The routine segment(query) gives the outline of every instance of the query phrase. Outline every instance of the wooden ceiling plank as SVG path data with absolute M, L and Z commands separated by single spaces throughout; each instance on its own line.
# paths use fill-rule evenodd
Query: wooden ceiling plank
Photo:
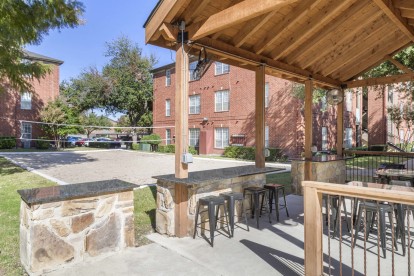
M 328 40 L 330 35 L 335 34 L 339 31 L 340 27 L 348 22 L 352 22 L 353 26 L 351 32 L 342 33 L 341 36 L 342 40 L 345 37 L 356 33 L 364 27 L 364 22 L 368 23 L 366 19 L 369 18 L 373 18 L 372 21 L 379 16 L 379 12 L 374 13 L 372 7 L 366 5 L 366 2 L 362 1 L 358 1 L 354 4 L 336 20 L 324 28 L 324 29 L 312 36 L 312 38 L 308 40 L 306 44 L 303 44 L 285 58 L 285 62 L 289 64 L 297 61 L 301 56 L 305 56 L 312 50 L 317 48 L 318 58 L 325 55 L 320 51 L 329 50 L 329 48 L 321 48 L 318 46 L 319 42 L 324 40 Z M 335 43 L 331 45 L 334 47 Z
M 232 43 L 235 47 L 241 47 L 251 35 L 255 33 L 262 28 L 262 26 L 266 24 L 271 18 L 273 18 L 276 13 L 276 11 L 272 11 L 262 18 L 263 17 L 258 17 L 249 22 L 246 23 L 238 34 L 233 38 Z
M 362 72 L 366 72 L 367 69 L 372 68 L 373 65 L 378 64 L 378 61 L 382 60 L 384 56 L 397 50 L 401 49 L 401 45 L 406 45 L 411 41 L 403 34 L 399 32 L 395 34 L 395 38 L 391 41 L 380 51 L 361 61 L 360 61 L 347 69 L 340 71 L 334 75 L 336 79 L 340 79 L 342 81 L 347 81 L 351 79 L 356 76 L 362 75 Z M 395 41 L 398 41 L 402 44 L 396 44 Z
M 408 74 L 414 73 L 413 72 L 413 70 L 412 70 L 395 59 L 391 56 L 387 55 L 385 58 L 392 63 L 398 68 L 402 71 Z
M 192 1 L 186 10 L 184 20 L 188 25 L 192 24 L 195 20 L 206 7 L 211 1 L 212 0 L 194 0 L 196 1 Z
M 412 26 L 414 26 L 414 19 L 408 19 L 408 24 Z
M 349 43 L 344 44 L 337 48 L 324 59 L 319 63 L 317 67 L 312 67 L 312 71 L 320 73 L 324 75 L 329 75 L 336 70 L 341 67 L 346 67 L 347 64 L 351 63 L 352 60 L 356 59 L 363 58 L 368 55 L 367 53 L 371 52 L 375 52 L 375 49 L 380 49 L 385 41 L 390 37 L 394 37 L 395 26 L 391 25 L 383 25 L 372 32 L 367 36 L 357 36 L 353 37 L 353 41 Z M 363 43 L 354 43 L 357 41 L 363 41 Z M 381 36 L 385 33 L 389 35 Z
M 410 0 L 394 0 L 393 2 L 395 7 L 397 8 L 404 9 L 414 9 L 414 1 Z
M 255 0 L 244 0 L 244 1 L 234 5 L 217 13 L 210 16 L 193 36 L 188 39 L 193 40 L 197 40 L 225 29 L 244 22 L 282 7 L 300 0 L 263 0 L 259 1 Z
M 386 3 L 382 0 L 373 0 L 384 12 L 399 29 L 412 41 L 414 42 L 414 30 L 401 15 L 397 12 L 392 4 Z
M 409 19 L 414 19 L 414 10 L 406 10 L 402 9 L 401 12 L 401 16 Z
M 413 81 L 414 79 L 414 74 L 410 73 L 412 74 L 407 74 L 391 76 L 375 78 L 373 78 L 358 80 L 346 82 L 343 84 L 347 84 L 347 88 L 353 88 L 371 86 L 379 85 L 383 85 L 402 82 Z
M 216 50 L 216 54 L 229 57 L 229 59 L 240 58 L 244 60 L 244 61 L 249 60 L 258 64 L 264 64 L 277 70 L 281 73 L 288 74 L 297 77 L 303 78 L 307 78 L 312 77 L 314 81 L 320 84 L 325 86 L 338 87 L 340 86 L 340 82 L 333 79 L 322 76 L 318 74 L 312 74 L 312 72 L 307 71 L 291 65 L 278 61 L 273 60 L 260 55 L 257 55 L 249 51 L 239 48 L 233 46 L 219 41 L 208 38 L 203 38 L 196 42 L 195 45 L 199 44 L 206 47 L 208 53 L 209 52 Z
M 356 0 L 347 0 L 345 1 L 339 1 L 341 2 L 334 1 L 329 5 L 323 8 L 320 12 L 320 16 L 314 16 L 319 20 L 313 20 L 305 27 L 305 31 L 301 26 L 300 30 L 296 30 L 290 38 L 285 40 L 274 49 L 271 51 L 270 58 L 277 60 L 287 55 L 297 48 L 303 44 L 313 35 L 325 27 L 325 25 L 329 23 L 350 6 Z
M 287 30 L 288 26 L 297 22 L 303 19 L 306 14 L 308 10 L 313 8 L 320 2 L 325 0 L 307 0 L 298 5 L 295 9 L 286 16 L 280 24 L 275 28 L 255 46 L 252 50 L 257 54 L 261 54 L 267 47 L 280 39 L 283 35 L 285 30 Z

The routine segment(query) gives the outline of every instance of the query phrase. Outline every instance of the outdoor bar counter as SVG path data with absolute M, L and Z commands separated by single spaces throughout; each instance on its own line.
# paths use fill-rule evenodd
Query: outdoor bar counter
M 22 264 L 30 275 L 42 274 L 60 267 L 82 262 L 88 258 L 112 251 L 118 251 L 126 247 L 135 247 L 133 190 L 136 185 L 119 180 L 110 180 L 60 186 L 56 186 L 23 190 L 17 190 L 21 197 L 20 220 L 20 256 Z
M 304 158 L 292 158 L 291 168 L 292 182 L 292 192 L 299 195 L 303 194 L 301 182 L 305 180 L 305 168 L 307 168 L 309 173 L 309 179 L 306 180 L 314 181 L 331 183 L 344 184 L 346 180 L 346 160 L 350 157 L 344 157 L 336 155 L 322 155 L 320 156 L 315 156 L 308 160 Z
M 176 178 L 174 174 L 155 176 L 153 178 L 157 179 L 157 199 L 156 222 L 156 231 L 162 234 L 180 237 L 191 236 L 193 232 L 196 207 L 198 199 L 205 196 L 214 195 L 219 195 L 220 193 L 233 191 L 242 193 L 244 188 L 252 186 L 263 186 L 266 181 L 265 173 L 272 172 L 284 169 L 270 167 L 262 168 L 257 168 L 252 165 L 202 171 L 190 172 L 187 178 Z

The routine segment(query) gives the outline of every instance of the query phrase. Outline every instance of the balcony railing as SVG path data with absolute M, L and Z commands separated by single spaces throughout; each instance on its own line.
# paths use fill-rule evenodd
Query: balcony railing
M 414 188 L 362 182 L 353 182 L 346 184 L 336 184 L 308 181 L 303 181 L 304 199 L 305 239 L 305 275 L 321 275 L 325 274 L 350 275 L 372 274 L 385 275 L 411 275 L 411 227 L 413 220 L 410 214 L 411 210 L 408 206 L 414 205 Z M 330 197 L 334 196 L 339 197 L 339 206 L 337 210 L 341 210 L 341 198 L 347 198 L 347 204 L 351 203 L 350 214 L 350 234 L 343 235 L 341 223 L 343 218 L 339 219 L 339 234 L 337 239 L 333 238 L 329 229 L 327 236 L 323 234 L 324 226 L 322 197 Z M 355 223 L 355 210 L 356 202 L 366 202 L 370 200 L 378 206 L 387 202 L 393 211 L 395 206 L 400 206 L 399 213 L 391 211 L 389 215 L 389 219 L 377 224 L 377 238 L 373 239 L 371 235 L 367 238 L 370 228 L 367 221 L 367 208 L 362 207 L 363 223 L 362 239 L 355 239 L 355 225 L 361 222 Z M 391 251 L 385 258 L 380 247 L 379 233 L 386 230 L 387 238 L 391 235 Z M 403 254 L 392 246 L 398 237 L 399 249 L 402 245 L 407 254 Z M 328 215 L 328 230 L 333 220 Z M 332 207 L 328 205 L 326 212 L 330 213 Z M 334 270 L 330 262 L 338 264 Z M 333 240 L 337 242 L 338 246 L 333 246 Z M 339 260 L 332 260 L 334 255 Z M 386 251 L 390 251 L 389 245 Z M 358 246 L 355 247 L 355 240 Z

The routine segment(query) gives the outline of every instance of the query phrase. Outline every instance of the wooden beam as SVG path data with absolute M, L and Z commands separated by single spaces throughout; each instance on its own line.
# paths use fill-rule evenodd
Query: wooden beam
M 306 79 L 312 77 L 315 82 L 319 85 L 325 87 L 340 87 L 341 82 L 316 74 L 312 74 L 312 72 L 305 70 L 299 68 L 279 61 L 276 61 L 260 55 L 257 55 L 249 51 L 239 48 L 230 45 L 220 41 L 214 40 L 208 38 L 204 38 L 194 44 L 196 45 L 205 46 L 208 50 L 208 52 L 212 52 L 220 56 L 225 56 L 230 58 L 228 59 L 238 59 L 258 65 L 263 63 L 270 67 L 273 67 L 273 69 L 278 70 L 281 74 L 291 75 L 300 79 Z
M 220 31 L 241 23 L 249 20 L 256 17 L 295 2 L 300 0 L 263 0 L 259 1 L 255 0 L 245 0 L 213 15 L 208 18 L 200 28 L 193 36 L 188 39 L 193 40 L 197 40 Z
M 322 237 L 323 231 L 322 227 L 323 223 L 322 218 L 322 194 L 315 188 L 305 186 L 303 187 L 304 195 L 304 249 L 305 275 L 323 275 L 323 248 Z
M 284 17 L 282 22 L 281 22 L 262 39 L 252 50 L 257 54 L 261 54 L 268 46 L 273 44 L 276 41 L 280 40 L 284 33 L 290 25 L 294 24 L 298 22 L 304 18 L 309 9 L 315 8 L 313 7 L 323 0 L 306 0 L 302 2 L 293 10 Z
M 409 19 L 414 19 L 414 10 L 406 10 L 402 9 L 401 12 L 401 16 Z M 408 24 L 408 21 L 407 22 Z
M 176 66 L 175 70 L 176 80 L 175 103 L 175 178 L 188 178 L 188 165 L 181 162 L 183 153 L 187 152 L 188 146 L 188 107 L 187 102 L 188 96 L 189 82 L 187 76 L 189 76 L 189 71 L 188 67 L 189 61 L 186 47 L 178 44 L 176 51 Z
M 349 1 L 341 1 L 337 2 L 333 1 L 330 5 L 324 7 L 317 14 L 312 17 L 316 17 L 317 19 L 308 21 L 305 26 L 301 26 L 293 32 L 292 36 L 291 36 L 284 40 L 271 52 L 270 57 L 273 59 L 277 60 L 289 54 L 298 47 L 303 44 L 307 44 L 306 40 L 324 28 L 325 28 L 325 25 L 330 24 L 337 16 L 345 11 L 355 0 Z
M 274 11 L 267 14 L 267 15 L 262 18 L 263 17 L 258 17 L 246 23 L 238 34 L 233 38 L 232 43 L 235 47 L 239 47 L 243 45 L 250 36 L 255 33 L 262 28 L 262 26 L 266 24 L 271 18 L 273 18 L 276 13 L 276 11 Z
M 344 100 L 340 103 L 337 106 L 337 144 L 336 148 L 337 152 L 337 155 L 341 156 L 343 155 L 343 151 L 344 131 L 344 105 L 345 95 L 342 96 L 344 96 Z
M 173 27 L 171 24 L 163 23 L 160 28 L 159 30 L 164 39 L 168 41 L 177 41 L 178 31 L 178 27 Z
M 255 156 L 255 164 L 257 168 L 265 168 L 265 157 L 264 153 L 265 147 L 265 66 L 259 66 L 255 72 L 255 85 L 256 83 L 255 94 L 255 147 L 256 151 Z
M 414 42 L 414 30 L 400 14 L 396 11 L 394 7 L 390 1 L 386 1 L 389 3 L 384 2 L 384 0 L 373 0 L 379 7 L 402 32 L 412 41 Z
M 312 140 L 312 134 L 313 126 L 312 128 L 313 121 L 312 106 L 313 86 L 313 82 L 312 80 L 308 80 L 306 81 L 305 82 L 305 109 L 304 113 L 305 127 L 305 146 L 304 144 L 305 158 L 307 160 L 311 160 L 312 158 L 312 153 L 311 149 L 313 141 Z M 307 180 L 311 180 L 309 179 L 304 179 Z
M 403 82 L 412 81 L 414 80 L 414 73 L 410 73 L 412 74 L 407 74 L 391 76 L 375 78 L 364 79 L 360 80 L 350 81 L 343 83 L 347 85 L 347 88 L 351 88 L 362 87 L 370 86 L 383 85 L 397 83 Z
M 393 2 L 395 7 L 397 8 L 404 9 L 414 9 L 414 1 L 410 0 L 394 0 Z
M 186 185 L 180 184 L 175 184 L 174 195 L 174 203 L 175 201 L 174 211 L 175 219 L 174 217 L 175 229 L 175 236 L 181 238 L 189 236 L 189 232 L 188 211 L 188 189 Z
M 398 68 L 402 71 L 408 74 L 414 73 L 413 72 L 413 70 L 412 70 L 398 61 L 396 60 L 392 57 L 388 55 L 387 54 L 386 59 L 392 63 Z
M 377 11 L 373 11 L 372 5 L 366 5 L 366 2 L 362 1 L 358 1 L 343 13 L 340 17 L 330 24 L 329 24 L 319 32 L 315 34 L 308 40 L 306 44 L 303 44 L 285 58 L 285 61 L 290 64 L 293 62 L 298 62 L 299 57 L 306 56 L 311 50 L 317 55 L 316 60 L 323 56 L 332 48 L 341 43 L 337 40 L 343 40 L 358 32 L 365 27 L 369 23 L 367 19 L 375 20 L 381 13 Z M 329 43 L 323 44 L 330 46 L 320 47 L 322 41 L 329 41 Z M 311 56 L 315 56 L 313 53 Z

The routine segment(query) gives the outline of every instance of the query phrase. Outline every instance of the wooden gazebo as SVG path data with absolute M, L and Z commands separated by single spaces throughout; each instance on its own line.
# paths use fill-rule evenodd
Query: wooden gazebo
M 414 0 L 206 0 L 160 0 L 145 24 L 146 32 L 146 42 L 158 46 L 176 50 L 176 74 L 177 80 L 175 101 L 176 119 L 176 157 L 175 174 L 177 178 L 186 178 L 188 167 L 181 159 L 187 147 L 188 107 L 184 104 L 188 96 L 188 55 L 197 55 L 203 49 L 207 51 L 209 58 L 251 70 L 256 71 L 256 167 L 264 167 L 264 132 L 265 126 L 264 109 L 265 74 L 271 75 L 305 84 L 305 157 L 311 159 L 312 129 L 312 90 L 314 86 L 330 89 L 340 89 L 408 81 L 414 79 L 414 72 L 394 59 L 394 54 L 414 43 Z M 400 75 L 372 79 L 358 79 L 365 72 L 387 60 L 402 70 Z M 337 138 L 338 155 L 342 155 L 343 131 L 343 102 L 338 105 Z M 319 248 L 306 248 L 304 256 L 320 256 Z

